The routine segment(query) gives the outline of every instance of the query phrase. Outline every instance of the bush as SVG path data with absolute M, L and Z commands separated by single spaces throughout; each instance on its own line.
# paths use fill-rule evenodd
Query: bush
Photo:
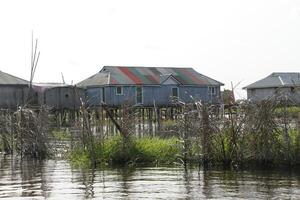
M 54 139 L 59 140 L 57 141 L 70 140 L 71 136 L 70 132 L 69 131 L 59 130 L 56 130 L 52 131 L 52 132 Z
M 97 160 L 98 163 L 114 165 L 143 164 L 170 164 L 176 161 L 179 154 L 179 150 L 178 146 L 179 140 L 176 138 L 163 139 L 156 137 L 152 138 L 148 137 L 144 138 L 124 138 L 121 136 L 116 136 L 111 138 L 105 139 L 104 143 L 98 143 L 95 148 Z M 78 148 L 74 148 L 76 149 L 71 152 L 69 157 L 72 163 L 76 165 L 90 165 L 90 159 L 87 150 Z
M 2 152 L 4 148 L 3 147 L 3 142 L 0 137 L 0 152 Z
M 87 150 L 83 150 L 79 148 L 73 148 L 77 150 L 74 150 L 72 151 L 69 156 L 69 160 L 71 161 L 73 165 L 78 166 L 85 166 L 87 167 L 91 165 L 91 160 L 89 156 L 89 154 Z
M 278 117 L 282 117 L 284 115 L 284 111 L 285 112 L 287 112 L 288 116 L 292 117 L 293 118 L 299 118 L 300 116 L 300 107 L 294 106 L 290 106 L 292 107 L 285 107 L 287 108 L 281 107 L 280 107 L 275 110 L 276 114 Z M 286 108 L 286 111 L 285 110 Z
M 137 139 L 135 144 L 138 155 L 138 162 L 144 163 L 165 164 L 170 164 L 176 161 L 179 154 L 180 154 L 179 149 L 179 141 L 178 139 L 174 137 L 167 139 L 163 139 L 156 137 L 152 138 L 148 137 L 145 138 Z
M 300 162 L 300 130 L 294 129 L 292 130 L 290 130 L 289 134 L 291 141 L 292 157 L 293 162 L 294 160 L 294 164 L 298 164 L 299 166 Z
M 101 156 L 104 158 L 102 159 L 105 163 L 116 164 L 123 164 L 131 162 L 135 160 L 136 160 L 137 154 L 135 146 L 135 141 L 130 138 L 124 138 L 121 136 L 117 136 L 105 140 L 102 148 L 97 147 L 99 149 L 98 152 L 97 156 Z M 100 152 L 101 150 L 102 149 L 102 152 Z

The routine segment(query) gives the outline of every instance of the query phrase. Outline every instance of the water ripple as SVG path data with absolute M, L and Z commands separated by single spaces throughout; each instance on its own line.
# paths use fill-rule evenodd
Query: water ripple
M 42 162 L 29 160 L 25 161 L 21 161 L 18 157 L 2 157 L 0 159 L 0 198 L 5 199 L 113 199 L 221 199 L 296 199 L 300 197 L 300 179 L 299 174 L 289 172 L 243 171 L 238 172 L 217 170 L 207 171 L 199 171 L 196 169 L 184 170 L 180 168 L 169 168 L 165 167 L 155 168 L 116 169 L 94 170 L 89 170 L 73 169 L 65 160 L 50 160 Z

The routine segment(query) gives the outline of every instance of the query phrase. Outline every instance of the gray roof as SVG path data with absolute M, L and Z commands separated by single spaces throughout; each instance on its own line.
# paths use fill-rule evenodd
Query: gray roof
M 214 85 L 219 86 L 224 84 L 213 79 L 201 74 L 190 68 L 163 67 L 147 67 L 109 66 L 104 66 L 100 72 L 77 84 L 77 86 L 82 87 L 89 87 L 103 85 L 160 85 L 162 81 L 166 79 L 171 75 L 175 79 L 182 85 Z
M 98 73 L 94 75 L 76 84 L 76 86 L 81 87 L 88 87 L 100 85 L 107 85 L 109 82 L 109 74 L 107 73 Z
M 29 83 L 29 82 L 25 80 L 14 76 L 1 71 L 0 72 L 0 85 L 28 85 Z
M 300 86 L 300 73 L 290 72 L 275 72 L 266 77 L 243 88 L 244 89 L 264 88 L 291 87 L 296 86 Z

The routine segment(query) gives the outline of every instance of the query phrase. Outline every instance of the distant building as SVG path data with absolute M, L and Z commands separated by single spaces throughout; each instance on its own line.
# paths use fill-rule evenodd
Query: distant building
M 247 98 L 252 101 L 259 101 L 269 99 L 274 99 L 283 98 L 288 100 L 293 104 L 300 104 L 300 73 L 287 73 L 281 72 L 283 73 L 273 73 L 265 78 L 262 79 L 258 81 L 243 88 L 247 90 Z
M 108 106 L 120 106 L 126 102 L 133 104 L 147 107 L 160 106 L 172 106 L 172 97 L 177 98 L 184 102 L 191 102 L 195 100 L 202 100 L 203 102 L 220 103 L 220 88 L 223 84 L 213 79 L 201 74 L 190 68 L 153 67 L 127 67 L 105 66 L 98 73 L 77 84 L 77 86 L 85 88 L 87 100 L 90 106 L 100 106 L 101 102 L 105 102 Z
M 26 102 L 28 95 L 29 86 L 29 82 L 20 78 L 14 76 L 1 71 L 0 72 L 0 109 L 11 109 L 15 110 L 19 106 L 23 106 Z
M 85 94 L 83 89 L 81 88 L 76 88 L 75 86 L 61 83 L 34 83 L 33 86 L 35 99 L 34 102 L 38 105 L 46 105 L 53 109 L 54 110 L 75 110 L 79 109 L 80 105 L 81 105 L 80 98 L 84 101 L 85 101 Z

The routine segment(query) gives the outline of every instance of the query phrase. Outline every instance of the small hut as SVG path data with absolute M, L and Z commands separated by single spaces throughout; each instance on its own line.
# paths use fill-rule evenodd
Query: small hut
M 81 104 L 81 98 L 84 102 L 85 97 L 84 90 L 80 88 L 74 87 L 76 86 L 60 83 L 35 83 L 33 86 L 37 99 L 38 105 L 45 105 L 49 106 L 52 110 L 78 110 Z
M 23 106 L 26 102 L 28 94 L 29 88 L 29 82 L 20 78 L 14 76 L 1 71 L 0 72 L 0 108 L 3 109 L 10 109 L 14 110 L 18 108 L 18 106 Z

